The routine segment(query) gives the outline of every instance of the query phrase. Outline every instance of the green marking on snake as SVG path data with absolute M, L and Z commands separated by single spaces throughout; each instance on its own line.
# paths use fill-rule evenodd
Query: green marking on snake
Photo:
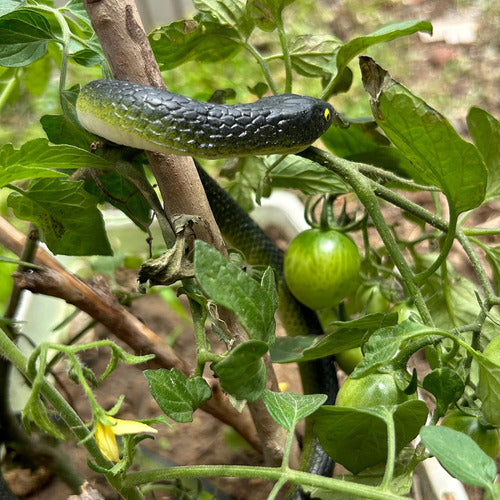
M 227 105 L 202 102 L 164 90 L 144 85 L 116 80 L 96 80 L 88 83 L 81 90 L 76 104 L 77 116 L 82 126 L 89 131 L 110 141 L 123 145 L 157 152 L 196 156 L 210 159 L 254 155 L 295 153 L 304 150 L 324 133 L 338 116 L 333 107 L 325 101 L 312 97 L 289 94 L 265 97 L 251 103 Z

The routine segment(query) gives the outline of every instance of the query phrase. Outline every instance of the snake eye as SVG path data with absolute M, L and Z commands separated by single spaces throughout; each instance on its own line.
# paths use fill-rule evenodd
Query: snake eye
M 330 117 L 331 114 L 329 109 L 327 107 L 324 112 L 324 117 L 326 121 L 329 121 Z

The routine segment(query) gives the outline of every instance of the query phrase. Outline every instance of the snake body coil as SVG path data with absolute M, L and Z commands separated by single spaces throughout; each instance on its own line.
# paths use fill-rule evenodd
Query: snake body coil
M 158 152 L 197 156 L 203 158 L 219 158 L 252 155 L 300 152 L 311 144 L 328 129 L 337 114 L 331 105 L 320 99 L 292 94 L 265 97 L 252 103 L 227 105 L 202 102 L 167 91 L 140 84 L 115 80 L 98 80 L 87 83 L 81 90 L 76 105 L 78 118 L 83 127 L 91 132 L 115 143 Z

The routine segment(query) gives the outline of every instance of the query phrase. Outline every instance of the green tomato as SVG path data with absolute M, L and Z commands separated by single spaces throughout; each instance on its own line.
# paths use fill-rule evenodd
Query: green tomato
M 390 300 L 384 295 L 379 284 L 361 284 L 358 288 L 353 296 L 350 296 L 346 306 L 346 310 L 349 316 L 351 316 L 357 313 L 370 314 L 387 312 L 391 304 Z
M 404 402 L 416 398 L 416 394 L 408 395 L 399 388 L 393 375 L 389 373 L 373 373 L 360 378 L 354 378 L 348 377 L 340 388 L 336 400 L 336 406 L 345 406 L 359 408 L 364 408 L 378 406 L 393 406 Z
M 296 236 L 291 242 L 285 254 L 284 261 L 284 274 L 286 282 L 292 294 L 301 302 L 310 308 L 316 310 L 335 306 L 350 293 L 355 289 L 358 281 L 360 262 L 359 252 L 353 241 L 347 236 L 336 230 L 309 229 Z
M 335 354 L 335 359 L 340 367 L 345 373 L 350 374 L 354 370 L 357 365 L 363 358 L 362 350 L 359 346 L 354 348 L 345 350 L 341 352 Z
M 420 318 L 418 311 L 414 305 L 406 302 L 402 302 L 395 305 L 390 311 L 398 313 L 398 324 L 410 318 L 411 315 L 415 315 Z
M 479 417 L 466 415 L 457 410 L 452 412 L 445 416 L 441 423 L 441 425 L 448 427 L 465 434 L 472 438 L 485 453 L 494 459 L 498 454 L 500 446 L 499 434 L 497 429 L 487 427 L 482 424 Z

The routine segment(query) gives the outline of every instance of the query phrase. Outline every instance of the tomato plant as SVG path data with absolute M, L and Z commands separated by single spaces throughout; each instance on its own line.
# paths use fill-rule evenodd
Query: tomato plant
M 407 46 L 399 37 L 432 32 L 431 22 L 415 20 L 386 25 L 351 40 L 340 40 L 316 2 L 292 0 L 194 0 L 195 17 L 155 28 L 147 38 L 130 0 L 71 0 L 58 9 L 50 0 L 0 1 L 0 106 L 2 113 L 0 160 L 1 213 L 14 220 L 0 223 L 1 260 L 19 266 L 0 328 L 0 374 L 16 368 L 32 391 L 24 400 L 23 425 L 62 440 L 61 427 L 88 451 L 89 459 L 121 498 L 139 499 L 169 477 L 179 489 L 182 477 L 230 476 L 277 481 L 269 497 L 278 498 L 285 483 L 298 483 L 322 497 L 405 498 L 412 490 L 411 477 L 418 464 L 433 454 L 454 477 L 493 493 L 496 465 L 468 437 L 437 423 L 450 407 L 467 407 L 482 420 L 457 424 L 495 449 L 491 426 L 500 426 L 500 248 L 494 243 L 500 232 L 489 217 L 500 197 L 500 123 L 490 112 L 474 106 L 462 117 L 453 92 L 453 116 L 445 117 L 381 67 L 394 59 L 383 50 L 384 44 Z M 216 142 L 232 144 L 231 110 L 237 112 L 243 140 L 271 143 L 268 156 L 244 156 L 244 148 L 226 150 L 234 158 L 218 158 L 209 170 L 223 179 L 224 190 L 188 157 L 163 156 L 105 144 L 85 129 L 74 114 L 79 90 L 90 79 L 103 78 L 161 84 L 201 101 L 226 99 L 231 108 L 209 108 L 225 118 Z M 155 418 L 159 410 L 177 422 L 192 422 L 194 412 L 207 411 L 236 430 L 263 456 L 249 466 L 213 465 L 174 467 L 128 473 L 145 433 L 165 432 L 165 417 Z M 284 260 L 282 252 L 245 214 L 276 188 L 293 190 L 312 200 L 328 198 L 346 202 L 335 219 L 303 233 L 292 242 Z M 191 323 L 180 343 L 157 335 L 164 325 L 145 325 L 125 306 L 138 297 L 133 279 L 121 288 L 120 272 L 110 273 L 111 290 L 95 274 L 136 261 L 145 293 L 151 283 L 181 294 Z M 0 376 L 0 446 L 7 451 L 0 472 L 0 498 L 4 466 L 41 461 L 70 482 L 76 494 L 88 470 L 68 471 L 69 463 L 54 446 L 39 452 L 9 406 L 7 378 Z M 36 340 L 29 355 L 17 346 L 17 337 L 30 335 L 29 326 L 38 331 L 38 320 L 17 321 L 22 290 L 55 297 L 73 309 L 64 322 L 52 316 L 49 323 L 64 326 L 81 310 L 92 316 L 66 344 Z M 134 420 L 118 419 L 123 396 L 106 393 L 109 408 L 104 409 L 92 391 L 121 364 L 143 364 L 150 360 L 158 369 L 144 371 L 151 395 L 144 406 L 125 408 Z M 189 133 L 199 136 L 210 122 L 204 105 L 190 111 L 176 105 L 182 97 L 174 97 L 159 120 L 147 121 L 150 94 L 166 96 L 145 87 L 136 102 L 152 133 L 165 138 L 162 129 L 171 117 L 173 144 L 182 144 Z M 271 119 L 276 116 L 280 126 L 298 123 L 297 107 L 271 109 L 256 97 L 293 93 L 314 96 L 320 122 L 333 124 L 314 146 L 290 147 L 311 133 L 318 121 L 305 120 L 303 129 L 271 137 Z M 50 375 L 61 356 L 66 356 L 80 393 L 87 396 L 86 423 L 58 388 L 73 387 L 62 372 L 56 388 Z M 357 477 L 332 481 L 330 471 L 291 470 L 311 450 L 347 467 Z M 299 363 L 305 395 L 279 392 L 272 363 Z M 409 359 L 418 360 L 409 387 L 423 386 L 436 400 L 432 406 L 402 391 L 397 376 L 406 372 Z M 75 341 L 98 322 L 140 355 L 132 355 L 106 339 L 84 344 Z M 83 349 L 110 348 L 112 358 L 100 379 L 82 360 Z M 107 223 L 110 207 L 128 221 L 125 237 L 118 237 Z M 332 355 L 352 374 L 339 391 L 335 407 L 336 375 Z M 52 255 L 79 256 L 80 277 L 68 272 Z M 307 417 L 304 456 L 294 443 L 296 423 Z M 184 444 L 200 434 L 198 426 L 175 426 Z M 361 54 L 379 44 L 380 64 Z M 473 89 L 481 105 L 490 106 L 489 93 Z M 318 310 L 335 314 L 322 329 Z M 289 335 L 275 337 L 276 315 Z M 309 16 L 322 23 L 301 33 Z M 158 445 L 156 451 L 175 461 L 180 458 Z M 237 246 L 238 258 L 226 259 L 226 249 Z M 296 303 L 283 285 L 286 279 L 293 294 L 309 308 Z M 463 438 L 458 459 L 452 435 Z M 487 65 L 476 64 L 466 85 Z M 109 97 L 109 113 L 117 104 L 118 93 Z M 215 157 L 221 152 L 216 143 L 207 143 Z M 420 433 L 421 441 L 416 448 L 407 445 Z M 387 309 L 395 302 L 400 321 Z M 116 16 L 102 15 L 104 2 Z M 121 453 L 114 435 L 123 433 Z M 153 289 L 143 297 L 145 303 L 156 296 Z M 371 467 L 369 481 L 358 474 Z M 125 123 L 114 123 L 120 138 Z M 219 455 L 209 456 L 210 464 L 219 463 Z M 255 111 L 255 121 L 240 110 Z M 246 498 L 261 498 L 252 488 Z M 459 250 L 461 267 L 453 266 Z M 264 461 L 278 465 L 262 470 Z M 165 250 L 160 260 L 151 256 Z
M 334 229 L 325 230 L 318 228 L 312 228 L 299 234 L 291 241 L 285 254 L 284 265 L 284 273 L 287 284 L 293 295 L 301 302 L 315 310 L 335 306 L 356 287 L 360 265 L 359 251 L 352 239 L 338 230 Z
M 500 445 L 499 442 L 499 434 L 497 429 L 485 426 L 481 421 L 481 417 L 477 416 L 467 415 L 457 410 L 446 415 L 441 422 L 441 424 L 463 433 L 472 438 L 486 454 L 493 458 L 495 458 L 498 454 Z

